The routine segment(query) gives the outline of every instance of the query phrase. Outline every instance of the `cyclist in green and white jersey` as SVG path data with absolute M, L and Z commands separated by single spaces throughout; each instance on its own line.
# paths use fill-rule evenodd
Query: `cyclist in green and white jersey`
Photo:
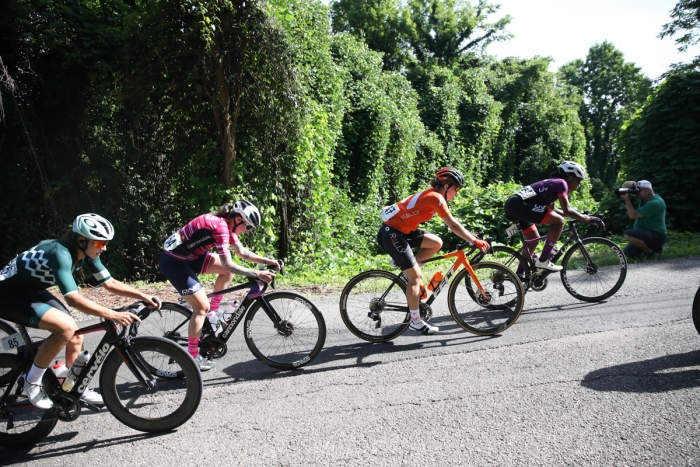
M 21 253 L 0 270 L 0 318 L 31 327 L 50 331 L 51 335 L 39 348 L 32 367 L 25 377 L 24 390 L 32 404 L 43 409 L 50 409 L 54 405 L 41 385 L 43 374 L 62 348 L 66 346 L 66 366 L 70 366 L 83 348 L 83 337 L 73 335 L 79 327 L 64 304 L 46 289 L 56 284 L 68 305 L 84 313 L 111 320 L 120 325 L 127 326 L 140 319 L 129 312 L 118 312 L 100 305 L 83 296 L 78 289 L 73 273 L 81 268 L 94 277 L 100 285 L 113 294 L 142 300 L 153 307 L 159 307 L 159 301 L 113 278 L 98 258 L 114 235 L 113 225 L 97 214 L 82 214 L 75 219 L 72 230 L 60 239 L 46 240 Z M 102 399 L 100 395 L 88 389 L 83 396 L 89 403 L 102 404 Z

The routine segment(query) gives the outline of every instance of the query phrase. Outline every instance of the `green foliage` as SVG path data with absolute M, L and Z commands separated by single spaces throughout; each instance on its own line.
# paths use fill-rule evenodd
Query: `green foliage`
M 633 63 L 625 62 L 623 54 L 609 42 L 592 45 L 585 60 L 578 60 L 565 64 L 560 70 L 560 76 L 581 95 L 579 114 L 586 136 L 586 165 L 593 184 L 593 194 L 599 199 L 615 185 L 620 166 L 618 139 L 621 127 L 645 101 L 651 90 L 651 82 Z
M 672 21 L 664 25 L 662 31 L 658 37 L 662 39 L 668 36 L 674 36 L 679 33 L 683 32 L 683 35 L 675 39 L 679 51 L 686 51 L 688 47 L 697 44 L 700 40 L 700 0 L 679 0 L 675 7 L 671 12 Z
M 654 189 L 664 200 L 667 206 L 667 223 L 675 230 L 697 231 L 700 227 L 700 219 L 697 215 L 697 207 L 691 190 L 700 184 L 700 120 L 700 72 L 697 68 L 693 71 L 671 73 L 654 91 L 644 107 L 635 115 L 623 129 L 621 137 L 623 167 L 621 180 L 637 180 L 646 179 L 652 182 Z

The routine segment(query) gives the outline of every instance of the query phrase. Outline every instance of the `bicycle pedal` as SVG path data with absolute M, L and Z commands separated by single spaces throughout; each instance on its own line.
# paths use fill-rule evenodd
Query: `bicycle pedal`
M 101 411 L 101 408 L 95 405 L 91 404 L 87 402 L 82 399 L 81 398 L 79 402 L 82 407 L 83 407 L 87 408 L 92 411 L 97 413 Z

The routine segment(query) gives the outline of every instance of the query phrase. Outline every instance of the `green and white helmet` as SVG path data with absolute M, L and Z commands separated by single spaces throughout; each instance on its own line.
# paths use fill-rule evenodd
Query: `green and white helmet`
M 97 214 L 89 213 L 80 215 L 74 220 L 72 230 L 82 236 L 92 240 L 96 240 L 109 241 L 113 239 L 114 233 L 114 229 L 111 223 Z

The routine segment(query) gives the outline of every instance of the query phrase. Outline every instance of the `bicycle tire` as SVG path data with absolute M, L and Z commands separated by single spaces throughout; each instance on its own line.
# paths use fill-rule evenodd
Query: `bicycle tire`
M 34 407 L 19 387 L 18 381 L 14 378 L 10 378 L 9 373 L 22 363 L 15 354 L 3 353 L 0 356 L 0 394 L 4 394 L 9 385 L 13 385 L 10 391 L 10 395 L 4 405 L 0 406 L 0 446 L 13 448 L 26 446 L 34 444 L 49 435 L 54 428 L 58 420 L 51 410 L 44 410 Z M 45 386 L 51 382 L 46 374 L 43 379 Z M 8 425 L 12 416 L 13 426 Z
M 377 343 L 389 341 L 397 337 L 406 331 L 410 323 L 410 316 L 405 295 L 406 285 L 399 277 L 392 273 L 381 270 L 370 270 L 361 273 L 352 278 L 345 286 L 340 297 L 340 314 L 345 325 L 354 335 L 364 340 Z
M 562 282 L 568 293 L 580 300 L 590 302 L 597 302 L 607 299 L 618 291 L 623 284 L 626 276 L 627 268 L 626 257 L 618 245 L 608 239 L 597 237 L 582 238 L 582 243 L 572 246 L 566 253 L 561 263 L 563 267 L 560 273 Z M 584 247 L 593 262 L 588 263 L 582 252 Z
M 523 282 L 523 289 L 526 294 L 528 289 L 527 286 L 531 274 L 529 261 L 523 254 L 509 247 L 503 246 L 492 246 L 493 253 L 489 257 L 489 261 L 502 264 L 510 269 L 517 277 L 517 271 L 520 264 L 524 264 L 524 269 L 523 271 L 524 279 L 520 281 Z
M 142 385 L 128 366 L 119 351 L 114 350 L 105 358 L 100 377 L 100 387 L 105 404 L 109 410 L 120 422 L 136 430 L 146 432 L 159 432 L 173 430 L 190 419 L 197 409 L 202 398 L 203 388 L 201 373 L 193 358 L 182 347 L 167 339 L 159 337 L 144 336 L 131 339 L 128 351 L 132 357 L 162 370 L 166 370 L 174 373 L 180 371 L 184 372 L 185 378 L 166 378 L 153 376 L 156 387 L 152 390 Z
M 22 337 L 25 343 L 27 344 L 32 342 L 31 338 L 27 332 L 25 328 L 16 329 L 10 322 L 0 319 L 0 340 L 14 334 L 19 333 Z M 17 353 L 17 348 L 11 350 L 11 353 Z M 2 349 L 4 353 L 8 353 L 7 350 Z
M 692 316 L 693 322 L 697 332 L 700 334 L 700 289 L 699 287 L 695 295 L 692 307 Z
M 503 332 L 516 322 L 522 311 L 524 304 L 524 290 L 521 282 L 513 271 L 501 264 L 489 261 L 483 261 L 471 266 L 484 290 L 488 295 L 488 301 L 484 300 L 483 296 L 473 283 L 473 279 L 465 268 L 460 271 L 450 285 L 448 292 L 448 307 L 453 318 L 458 325 L 467 331 L 479 335 L 493 335 Z
M 258 360 L 267 365 L 282 370 L 291 370 L 299 368 L 307 364 L 316 358 L 323 348 L 326 337 L 326 327 L 324 318 L 313 302 L 300 294 L 289 292 L 274 292 L 263 296 L 264 300 L 273 308 L 280 317 L 286 330 L 282 332 L 277 330 L 265 311 L 260 301 L 255 301 L 246 314 L 244 328 L 244 337 L 249 349 Z
M 188 330 L 189 320 L 192 314 L 192 310 L 180 304 L 169 302 L 162 302 L 160 310 L 153 310 L 146 319 L 142 320 L 138 327 L 138 335 L 143 335 L 161 337 L 171 340 L 182 346 L 187 346 L 188 338 Z

